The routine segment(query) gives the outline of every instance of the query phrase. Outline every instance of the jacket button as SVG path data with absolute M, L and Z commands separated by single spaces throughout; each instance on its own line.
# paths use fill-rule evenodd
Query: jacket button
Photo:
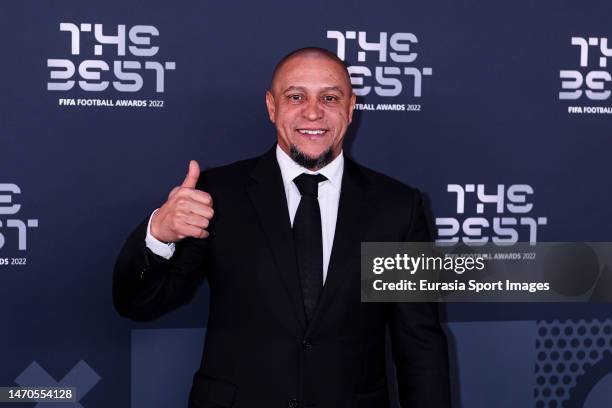
M 302 341 L 302 345 L 305 350 L 309 350 L 312 349 L 312 344 L 310 340 L 306 340 L 306 339 Z
M 288 408 L 299 408 L 299 401 L 297 399 L 293 398 L 289 400 Z

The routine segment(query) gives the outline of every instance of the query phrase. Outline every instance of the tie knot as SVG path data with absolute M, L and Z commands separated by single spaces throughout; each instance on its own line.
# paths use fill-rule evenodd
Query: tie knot
M 317 197 L 318 195 L 318 183 L 327 180 L 327 178 L 320 174 L 310 174 L 302 173 L 293 180 L 302 196 L 309 195 Z

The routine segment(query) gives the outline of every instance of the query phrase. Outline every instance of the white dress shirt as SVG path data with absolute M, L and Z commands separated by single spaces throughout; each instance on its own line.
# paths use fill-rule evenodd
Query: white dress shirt
M 319 183 L 318 192 L 318 198 L 321 214 L 321 218 L 323 253 L 323 283 L 326 279 L 335 233 L 342 178 L 344 167 L 343 151 L 331 162 L 324 167 L 315 172 L 309 170 L 299 165 L 292 159 L 277 145 L 276 150 L 276 156 L 281 172 L 290 220 L 292 226 L 301 197 L 300 193 L 293 180 L 302 173 L 313 174 L 322 174 L 328 179 Z M 150 230 L 151 219 L 156 209 L 150 217 L 145 241 L 148 248 L 154 253 L 167 259 L 173 255 L 176 246 L 172 243 L 167 244 L 160 241 L 151 235 Z

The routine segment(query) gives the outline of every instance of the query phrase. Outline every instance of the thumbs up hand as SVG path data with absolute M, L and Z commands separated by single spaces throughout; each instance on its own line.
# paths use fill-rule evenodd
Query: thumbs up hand
M 195 188 L 200 174 L 200 168 L 197 161 L 191 160 L 189 164 L 189 170 L 182 184 L 174 188 L 169 194 L 168 199 L 154 215 L 151 221 L 151 234 L 160 241 L 168 243 L 180 241 L 186 237 L 205 238 L 209 236 L 208 227 L 214 213 L 212 206 L 212 197 L 208 193 Z

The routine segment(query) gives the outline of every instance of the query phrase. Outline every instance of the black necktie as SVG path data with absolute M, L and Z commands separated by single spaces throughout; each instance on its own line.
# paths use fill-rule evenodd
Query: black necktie
M 299 274 L 306 317 L 308 322 L 312 319 L 323 285 L 323 254 L 321 220 L 320 209 L 318 201 L 318 183 L 328 179 L 321 174 L 311 175 L 304 173 L 293 180 L 300 192 L 301 197 L 293 223 L 293 234 Z

